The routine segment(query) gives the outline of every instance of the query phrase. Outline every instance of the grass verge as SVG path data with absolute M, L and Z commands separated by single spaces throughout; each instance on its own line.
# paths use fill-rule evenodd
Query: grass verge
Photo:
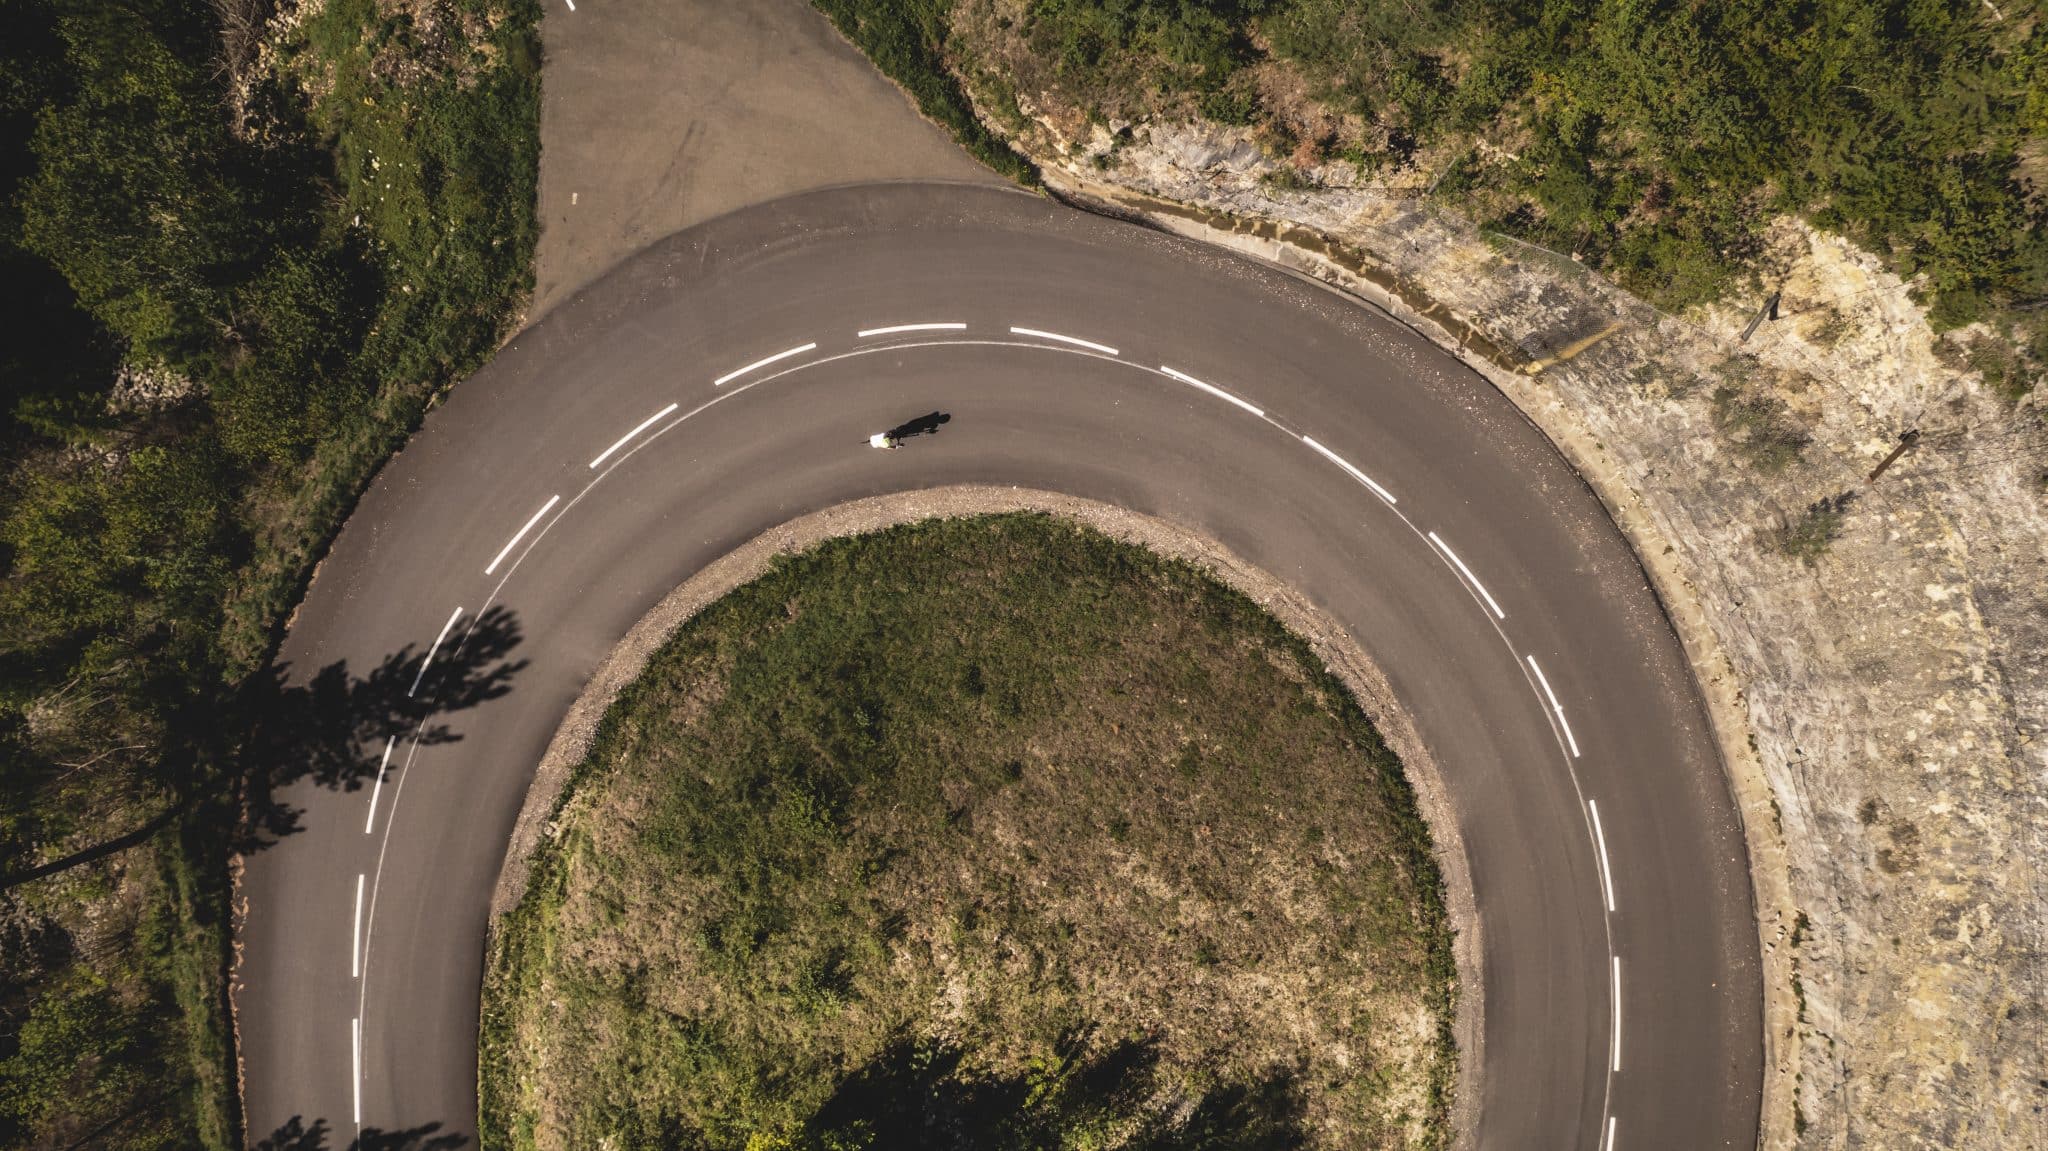
M 489 1148 L 667 1145 L 742 1148 L 1442 1146 L 1452 1074 L 1453 962 L 1439 874 L 1400 766 L 1336 679 L 1269 615 L 1196 571 L 1047 516 L 1008 515 L 921 523 L 826 545 L 778 565 L 686 624 L 614 705 L 560 802 L 523 903 L 499 925 L 487 972 L 481 1041 L 482 1143 Z

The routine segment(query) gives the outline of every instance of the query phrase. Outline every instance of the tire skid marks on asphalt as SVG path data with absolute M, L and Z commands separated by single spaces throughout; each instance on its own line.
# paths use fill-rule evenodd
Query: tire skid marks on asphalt
M 611 463 L 586 483 L 528 545 L 493 588 L 482 610 L 486 611 L 526 557 L 547 533 L 605 478 L 659 438 L 717 404 L 798 371 L 875 352 L 951 346 L 991 346 L 1058 351 L 1122 360 L 1116 347 L 1040 329 L 1011 326 L 1010 334 L 1069 346 L 982 339 L 937 339 L 847 351 L 785 368 L 720 394 L 677 416 L 679 404 L 671 403 L 630 431 L 588 464 L 593 471 L 611 459 Z M 1493 617 L 1489 622 L 1512 655 L 1514 645 L 1500 625 L 1507 614 L 1473 571 L 1435 531 L 1425 531 L 1400 510 L 1392 492 L 1333 450 L 1307 434 L 1295 432 L 1244 398 L 1162 364 L 1156 374 L 1222 399 L 1306 445 L 1379 497 L 1413 534 L 1427 543 Z M 1621 1070 L 1621 958 L 1613 952 L 1611 915 L 1616 911 L 1611 868 L 1596 802 L 1585 797 L 1591 839 L 1596 851 L 1610 952 L 1611 1033 L 1609 1079 Z M 1575 788 L 1584 793 L 1571 762 L 1582 755 L 1558 697 L 1532 654 L 1525 657 L 1532 683 L 1569 752 L 1565 765 Z M 965 331 L 965 323 L 929 322 L 859 330 L 858 339 L 927 332 Z M 718 388 L 748 374 L 817 349 L 813 341 L 766 357 L 713 380 Z M 557 493 L 525 523 L 484 570 L 489 576 L 562 498 Z M 359 1013 L 353 1024 L 357 1089 L 357 1123 L 360 1128 L 361 1042 L 361 1004 L 368 991 L 359 991 Z M 389 817 L 369 895 L 370 925 L 374 923 L 375 902 L 392 821 Z M 1614 1151 L 1617 1120 L 1603 1102 L 1604 1126 L 1601 1151 Z M 425 721 L 413 737 L 392 803 L 393 816 Z M 361 970 L 368 972 L 369 933 L 366 927 L 360 954 Z M 374 824 L 377 793 L 373 790 L 367 834 Z M 459 607 L 442 631 L 442 640 L 461 613 Z M 643 433 L 670 416 L 675 417 L 634 443 Z M 383 761 L 388 765 L 395 739 L 387 743 Z M 482 611 L 470 621 L 472 631 Z

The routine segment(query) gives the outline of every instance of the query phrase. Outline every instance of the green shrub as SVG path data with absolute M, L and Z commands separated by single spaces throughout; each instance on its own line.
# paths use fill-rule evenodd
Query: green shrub
M 946 54 L 948 4 L 945 0 L 813 0 L 814 5 L 883 72 L 907 91 L 923 113 L 950 131 L 961 146 L 996 172 L 1028 187 L 1039 183 L 1035 166 L 980 122 L 957 78 L 947 69 Z
M 1428 148 L 1457 159 L 1436 190 L 1491 226 L 1571 253 L 1667 308 L 1709 301 L 1752 271 L 1763 227 L 1779 212 L 1802 212 L 1886 255 L 1902 276 L 1925 275 L 1933 322 L 1949 328 L 2048 297 L 2048 200 L 2019 179 L 2020 156 L 2048 137 L 2048 19 L 1997 19 L 1980 0 L 1823 0 L 1799 6 L 1752 0 L 1681 4 L 1595 0 L 1035 0 L 1017 38 L 1072 106 L 1174 116 L 1191 109 L 1227 124 L 1275 118 L 1232 79 L 1268 54 L 1295 67 L 1324 102 L 1370 126 L 1344 147 L 1377 149 L 1361 168 L 1403 165 Z M 1516 156 L 1475 148 L 1480 140 L 1514 147 Z M 2032 331 L 2048 330 L 2048 313 L 2030 313 Z
M 1763 546 L 1770 552 L 1812 566 L 1826 553 L 1843 529 L 1847 510 L 1854 500 L 1856 494 L 1851 491 L 1820 499 L 1809 505 L 1799 517 L 1776 526 L 1763 534 Z M 1798 945 L 1796 932 L 1793 946 Z
M 1785 403 L 1778 398 L 1723 383 L 1711 395 L 1711 411 L 1715 423 L 1733 449 L 1752 466 L 1767 472 L 1780 471 L 1797 461 L 1810 441 L 1810 435 L 1793 420 Z

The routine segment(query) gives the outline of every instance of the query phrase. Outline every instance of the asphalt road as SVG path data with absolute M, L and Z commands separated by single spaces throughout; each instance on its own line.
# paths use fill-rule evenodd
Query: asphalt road
M 323 1116 L 345 1140 L 358 1129 L 472 1131 L 482 944 L 491 889 L 529 779 L 562 714 L 610 646 L 672 587 L 739 544 L 788 519 L 853 498 L 962 482 L 1015 484 L 1107 501 L 1197 529 L 1306 594 L 1375 657 L 1441 767 L 1462 830 L 1483 931 L 1485 995 L 1476 1145 L 1491 1147 L 1753 1147 L 1761 1081 L 1761 994 L 1744 850 L 1736 816 L 1683 655 L 1632 555 L 1587 488 L 1503 396 L 1415 335 L 1322 289 L 1212 251 L 1003 190 L 877 184 L 807 195 L 723 217 L 659 244 L 560 308 L 453 393 L 365 497 L 312 586 L 283 652 L 300 678 L 342 660 L 358 675 L 408 646 L 457 667 L 465 628 L 489 605 L 517 614 L 523 661 L 504 696 L 439 718 L 460 741 L 397 747 L 380 786 L 292 788 L 303 829 L 249 860 L 238 999 L 251 1136 Z M 869 433 L 933 409 L 953 415 L 944 431 L 889 454 L 865 446 Z M 592 468 L 592 459 L 669 404 L 678 406 Z M 966 326 L 863 336 L 861 331 L 910 323 Z M 1013 327 L 1097 342 L 1110 354 Z

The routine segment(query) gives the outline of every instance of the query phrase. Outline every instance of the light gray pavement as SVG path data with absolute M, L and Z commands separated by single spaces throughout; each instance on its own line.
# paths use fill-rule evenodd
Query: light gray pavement
M 728 215 L 657 245 L 530 329 L 440 408 L 367 494 L 311 588 L 283 654 L 301 672 L 345 659 L 356 669 L 432 639 L 453 608 L 510 607 L 529 636 L 511 694 L 447 719 L 464 739 L 400 756 L 380 793 L 375 834 L 364 831 L 372 794 L 301 786 L 285 797 L 305 809 L 304 830 L 248 861 L 240 1002 L 251 1132 L 260 1136 L 295 1115 L 372 1128 L 473 1129 L 482 940 L 492 886 L 528 781 L 564 711 L 612 644 L 673 586 L 738 544 L 787 519 L 852 498 L 961 482 L 1025 485 L 1123 505 L 1204 533 L 1304 593 L 1376 658 L 1437 760 L 1463 832 L 1483 931 L 1486 1002 L 1477 1145 L 1496 1148 L 1753 1147 L 1761 1076 L 1760 993 L 1743 839 L 1685 661 L 1631 553 L 1588 490 L 1504 397 L 1416 335 L 1319 289 L 1209 250 L 1000 190 L 900 185 L 823 192 Z M 868 432 L 936 407 L 955 417 L 942 434 L 892 454 L 865 447 Z M 623 433 L 672 402 L 677 412 L 595 470 L 588 463 Z M 859 329 L 932 320 L 967 324 L 965 331 L 862 338 Z M 1114 345 L 1115 358 L 1008 331 L 1016 324 Z M 1163 364 L 1234 392 L 1266 413 L 1255 414 L 1155 370 Z M 1447 540 L 1499 605 L 1496 615 L 1428 540 Z M 1306 434 L 1387 487 L 1391 506 L 1300 438 Z M 759 359 L 813 342 L 817 346 L 719 385 L 714 380 Z M 547 507 L 493 575 L 483 570 L 521 526 Z
M 894 180 L 1001 182 L 935 127 L 810 5 L 796 0 L 584 0 L 571 12 L 564 0 L 546 0 L 539 211 L 541 230 L 529 320 L 537 320 L 573 292 L 637 251 L 671 234 L 729 211 L 799 192 L 837 185 Z

